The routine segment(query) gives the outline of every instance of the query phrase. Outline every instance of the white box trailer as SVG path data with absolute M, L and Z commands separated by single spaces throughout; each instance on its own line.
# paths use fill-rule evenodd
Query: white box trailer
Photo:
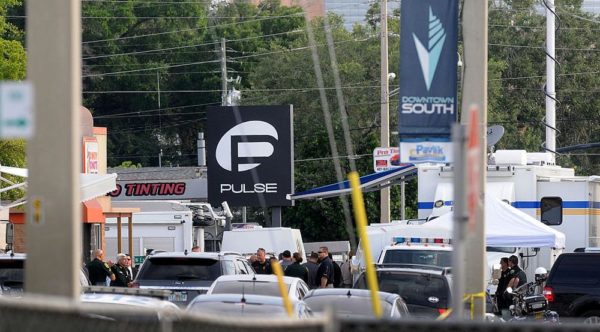
M 498 150 L 487 167 L 487 184 L 485 195 L 493 195 L 566 235 L 566 246 L 563 251 L 570 252 L 579 247 L 596 247 L 600 245 L 600 176 L 576 176 L 573 169 L 549 164 L 548 153 L 528 153 L 522 150 Z M 453 205 L 453 170 L 451 166 L 439 165 L 420 165 L 418 171 L 418 218 L 425 219 L 435 217 L 450 211 Z M 554 261 L 555 256 L 550 249 L 542 249 L 537 254 L 532 250 L 525 250 L 524 263 L 529 276 L 533 276 L 532 271 L 538 266 L 544 266 L 549 270 Z
M 137 208 L 141 210 L 132 214 L 133 226 L 132 231 L 134 256 L 145 256 L 146 249 L 152 249 L 162 251 L 180 251 L 189 250 L 196 245 L 201 246 L 204 242 L 202 232 L 194 232 L 192 221 L 192 211 L 184 205 L 175 201 L 122 201 L 112 203 L 115 208 Z M 105 254 L 108 259 L 114 259 L 117 253 L 117 218 L 107 218 L 105 225 L 105 235 L 106 243 Z M 127 253 L 129 236 L 128 229 L 128 218 L 121 218 L 122 251 Z
M 251 229 L 236 229 L 224 232 L 221 249 L 223 251 L 230 251 L 237 252 L 243 255 L 250 255 L 255 254 L 258 248 L 264 248 L 268 254 L 273 254 L 277 255 L 288 249 L 291 253 L 298 252 L 302 253 L 305 259 L 307 254 L 304 251 L 304 245 L 300 231 L 297 229 L 282 227 L 264 228 L 260 227 L 256 227 Z

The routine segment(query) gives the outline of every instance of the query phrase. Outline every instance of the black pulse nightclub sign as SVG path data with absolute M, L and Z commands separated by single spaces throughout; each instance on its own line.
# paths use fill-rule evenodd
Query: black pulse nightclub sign
M 292 204 L 290 200 L 286 199 L 286 195 L 291 194 L 293 186 L 293 152 L 292 105 L 284 106 L 255 106 L 211 107 L 208 111 L 207 131 L 208 159 L 208 201 L 215 206 L 226 200 L 230 206 L 288 206 Z

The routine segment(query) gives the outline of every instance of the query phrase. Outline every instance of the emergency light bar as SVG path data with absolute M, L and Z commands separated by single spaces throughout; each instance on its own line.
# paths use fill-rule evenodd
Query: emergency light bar
M 451 244 L 451 239 L 441 238 L 414 238 L 398 237 L 394 237 L 393 239 L 393 243 L 396 244 L 409 244 L 414 243 L 435 244 Z

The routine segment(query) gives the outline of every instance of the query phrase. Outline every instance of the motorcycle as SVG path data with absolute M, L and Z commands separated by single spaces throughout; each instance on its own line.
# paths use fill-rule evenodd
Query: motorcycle
M 544 282 L 547 278 L 547 271 L 543 268 L 538 268 L 535 272 L 535 281 L 527 283 L 513 290 L 510 286 L 506 289 L 506 293 L 511 295 L 513 304 L 510 305 L 509 310 L 512 317 L 509 322 L 531 321 L 542 321 L 545 323 L 559 323 L 559 317 L 556 312 L 548 309 L 548 303 L 542 292 Z

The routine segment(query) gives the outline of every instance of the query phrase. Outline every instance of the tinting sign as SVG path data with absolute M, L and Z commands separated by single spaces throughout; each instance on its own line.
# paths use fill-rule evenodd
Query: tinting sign
M 224 201 L 233 206 L 290 206 L 292 201 L 286 199 L 286 195 L 292 193 L 293 183 L 293 152 L 292 105 L 283 106 L 257 106 L 211 107 L 208 111 L 207 143 L 208 147 L 208 199 L 211 204 L 217 205 Z

